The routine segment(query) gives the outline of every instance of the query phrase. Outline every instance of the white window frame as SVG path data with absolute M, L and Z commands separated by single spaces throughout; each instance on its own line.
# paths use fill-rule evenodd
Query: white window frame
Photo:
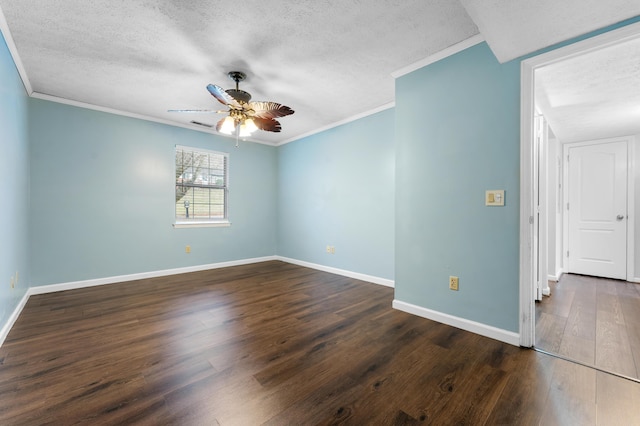
M 172 199 L 175 200 L 176 188 L 175 154 L 180 150 L 210 154 L 218 156 L 224 156 L 226 164 L 224 189 L 225 193 L 224 200 L 224 218 L 220 219 L 208 219 L 204 220 L 192 219 L 186 220 L 177 218 L 175 202 L 173 203 L 174 217 L 174 228 L 214 227 L 226 227 L 231 225 L 228 212 L 229 190 L 229 155 L 228 153 L 188 146 L 176 145 L 174 149 L 174 159 L 173 180 L 174 190 Z

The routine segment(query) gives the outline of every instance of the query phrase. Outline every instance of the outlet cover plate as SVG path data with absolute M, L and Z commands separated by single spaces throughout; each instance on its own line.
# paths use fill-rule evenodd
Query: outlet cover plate
M 485 206 L 505 206 L 505 190 L 487 190 L 485 194 Z

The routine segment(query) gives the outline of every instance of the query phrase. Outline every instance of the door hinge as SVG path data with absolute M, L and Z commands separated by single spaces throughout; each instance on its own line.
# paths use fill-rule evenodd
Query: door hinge
M 569 257 L 569 251 L 567 251 L 566 254 L 567 257 Z

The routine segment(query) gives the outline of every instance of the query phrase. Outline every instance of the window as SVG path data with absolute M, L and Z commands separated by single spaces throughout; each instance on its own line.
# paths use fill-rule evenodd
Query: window
M 228 225 L 227 209 L 228 189 L 228 154 L 180 146 L 176 146 L 175 157 L 175 226 L 211 226 Z

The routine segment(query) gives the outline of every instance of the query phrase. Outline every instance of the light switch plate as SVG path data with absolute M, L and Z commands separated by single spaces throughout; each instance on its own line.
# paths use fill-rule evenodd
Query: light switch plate
M 505 202 L 505 190 L 487 190 L 485 196 L 485 206 L 504 206 Z

